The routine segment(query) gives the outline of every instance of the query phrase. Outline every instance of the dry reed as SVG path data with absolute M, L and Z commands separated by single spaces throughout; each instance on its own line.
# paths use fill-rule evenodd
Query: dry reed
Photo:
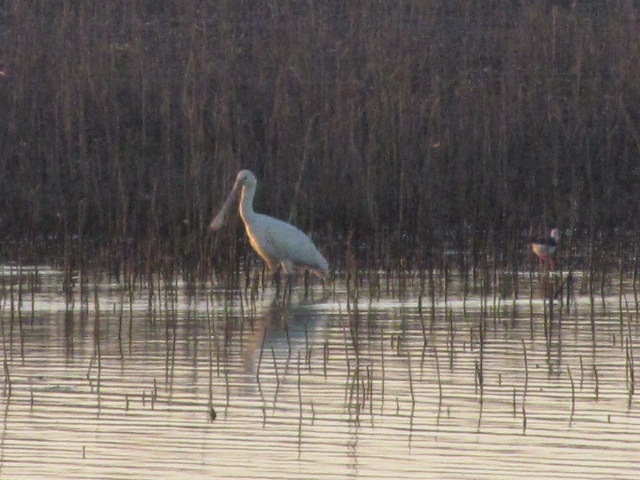
M 288 219 L 315 235 L 335 266 L 346 266 L 344 247 L 348 235 L 360 265 L 392 269 L 438 267 L 444 251 L 454 249 L 461 271 L 481 265 L 489 253 L 504 252 L 503 264 L 519 265 L 522 239 L 556 224 L 572 231 L 584 254 L 580 260 L 604 281 L 607 271 L 595 265 L 601 234 L 638 231 L 637 166 L 639 127 L 637 61 L 640 48 L 639 7 L 625 0 L 606 2 L 470 2 L 463 0 L 328 3 L 168 0 L 149 2 L 56 2 L 7 0 L 0 8 L 0 58 L 4 74 L 0 79 L 0 192 L 4 256 L 30 261 L 63 257 L 66 270 L 95 263 L 118 272 L 181 271 L 190 278 L 247 267 L 245 240 L 238 240 L 238 223 L 213 237 L 207 230 L 208 219 L 240 167 L 254 169 L 262 183 L 257 199 L 261 210 Z

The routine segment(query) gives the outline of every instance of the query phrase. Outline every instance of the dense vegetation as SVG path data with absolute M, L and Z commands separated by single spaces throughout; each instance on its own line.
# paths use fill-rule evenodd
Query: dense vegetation
M 251 168 L 260 179 L 257 210 L 293 220 L 312 235 L 336 265 L 352 254 L 366 264 L 406 256 L 410 262 L 434 259 L 445 248 L 478 252 L 497 241 L 513 253 L 521 252 L 523 239 L 557 225 L 575 232 L 574 239 L 593 242 L 598 233 L 638 232 L 640 177 L 640 7 L 632 0 L 558 2 L 499 0 L 412 0 L 382 1 L 114 0 L 96 1 L 6 0 L 0 3 L 0 54 L 4 75 L 0 77 L 0 229 L 5 249 L 63 252 L 78 238 L 122 260 L 140 251 L 148 267 L 162 262 L 186 266 L 227 264 L 246 248 L 233 227 L 212 236 L 205 228 L 240 168 Z

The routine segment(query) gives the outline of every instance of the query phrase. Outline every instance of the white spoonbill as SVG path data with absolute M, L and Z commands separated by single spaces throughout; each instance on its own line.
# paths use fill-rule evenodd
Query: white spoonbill
M 253 204 L 257 181 L 255 176 L 250 170 L 241 170 L 238 174 L 233 188 L 223 206 L 211 222 L 210 228 L 215 230 L 220 228 L 224 223 L 226 215 L 239 190 L 241 190 L 241 196 L 239 206 L 239 212 L 244 224 L 251 245 L 267 264 L 270 270 L 274 273 L 280 264 L 286 274 L 292 273 L 295 267 L 307 269 L 323 277 L 327 276 L 329 272 L 328 262 L 315 246 L 307 235 L 293 225 L 267 215 L 256 213 L 253 208 Z
M 542 268 L 547 262 L 552 270 L 555 270 L 556 265 L 554 257 L 560 238 L 560 231 L 558 228 L 554 228 L 551 232 L 549 237 L 534 239 L 531 242 L 531 247 L 534 253 L 538 256 L 540 265 Z

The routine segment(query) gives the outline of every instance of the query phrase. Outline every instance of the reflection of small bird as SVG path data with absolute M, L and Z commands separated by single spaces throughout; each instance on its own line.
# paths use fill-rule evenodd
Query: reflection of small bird
M 551 232 L 549 237 L 533 239 L 531 242 L 531 247 L 534 253 L 538 256 L 540 267 L 544 267 L 547 263 L 552 271 L 556 266 L 554 254 L 555 255 L 560 238 L 560 231 L 558 228 L 554 228 Z
M 285 273 L 293 273 L 294 267 L 300 267 L 311 271 L 325 278 L 329 272 L 329 266 L 327 261 L 317 249 L 308 236 L 292 225 L 272 217 L 254 212 L 253 207 L 253 202 L 257 184 L 256 177 L 248 170 L 243 170 L 238 173 L 235 184 L 225 203 L 210 225 L 212 229 L 220 228 L 224 222 L 227 211 L 239 191 L 241 195 L 239 210 L 251 245 L 267 264 L 271 271 L 275 271 L 281 265 Z

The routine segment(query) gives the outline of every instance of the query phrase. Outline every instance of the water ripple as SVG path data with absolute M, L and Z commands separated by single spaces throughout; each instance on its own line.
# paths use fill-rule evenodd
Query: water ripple
M 632 380 L 640 329 L 632 293 L 611 291 L 596 300 L 576 293 L 568 306 L 557 304 L 552 315 L 545 300 L 529 297 L 531 290 L 523 285 L 520 298 L 465 296 L 451 284 L 447 298 L 424 299 L 419 291 L 399 297 L 350 298 L 345 284 L 306 300 L 300 290 L 289 303 L 267 290 L 254 301 L 237 294 L 230 298 L 205 286 L 194 295 L 176 283 L 150 300 L 147 288 L 131 292 L 109 283 L 90 286 L 91 302 L 77 293 L 73 303 L 61 293 L 61 278 L 53 269 L 38 269 L 37 290 L 25 293 L 23 303 L 3 306 L 2 315 L 4 357 L 9 375 L 2 382 L 3 405 L 0 432 L 0 477 L 4 479 L 276 478 L 287 479 L 345 478 L 488 479 L 636 479 L 640 440 L 640 414 Z M 15 279 L 15 270 L 4 268 L 0 274 Z

